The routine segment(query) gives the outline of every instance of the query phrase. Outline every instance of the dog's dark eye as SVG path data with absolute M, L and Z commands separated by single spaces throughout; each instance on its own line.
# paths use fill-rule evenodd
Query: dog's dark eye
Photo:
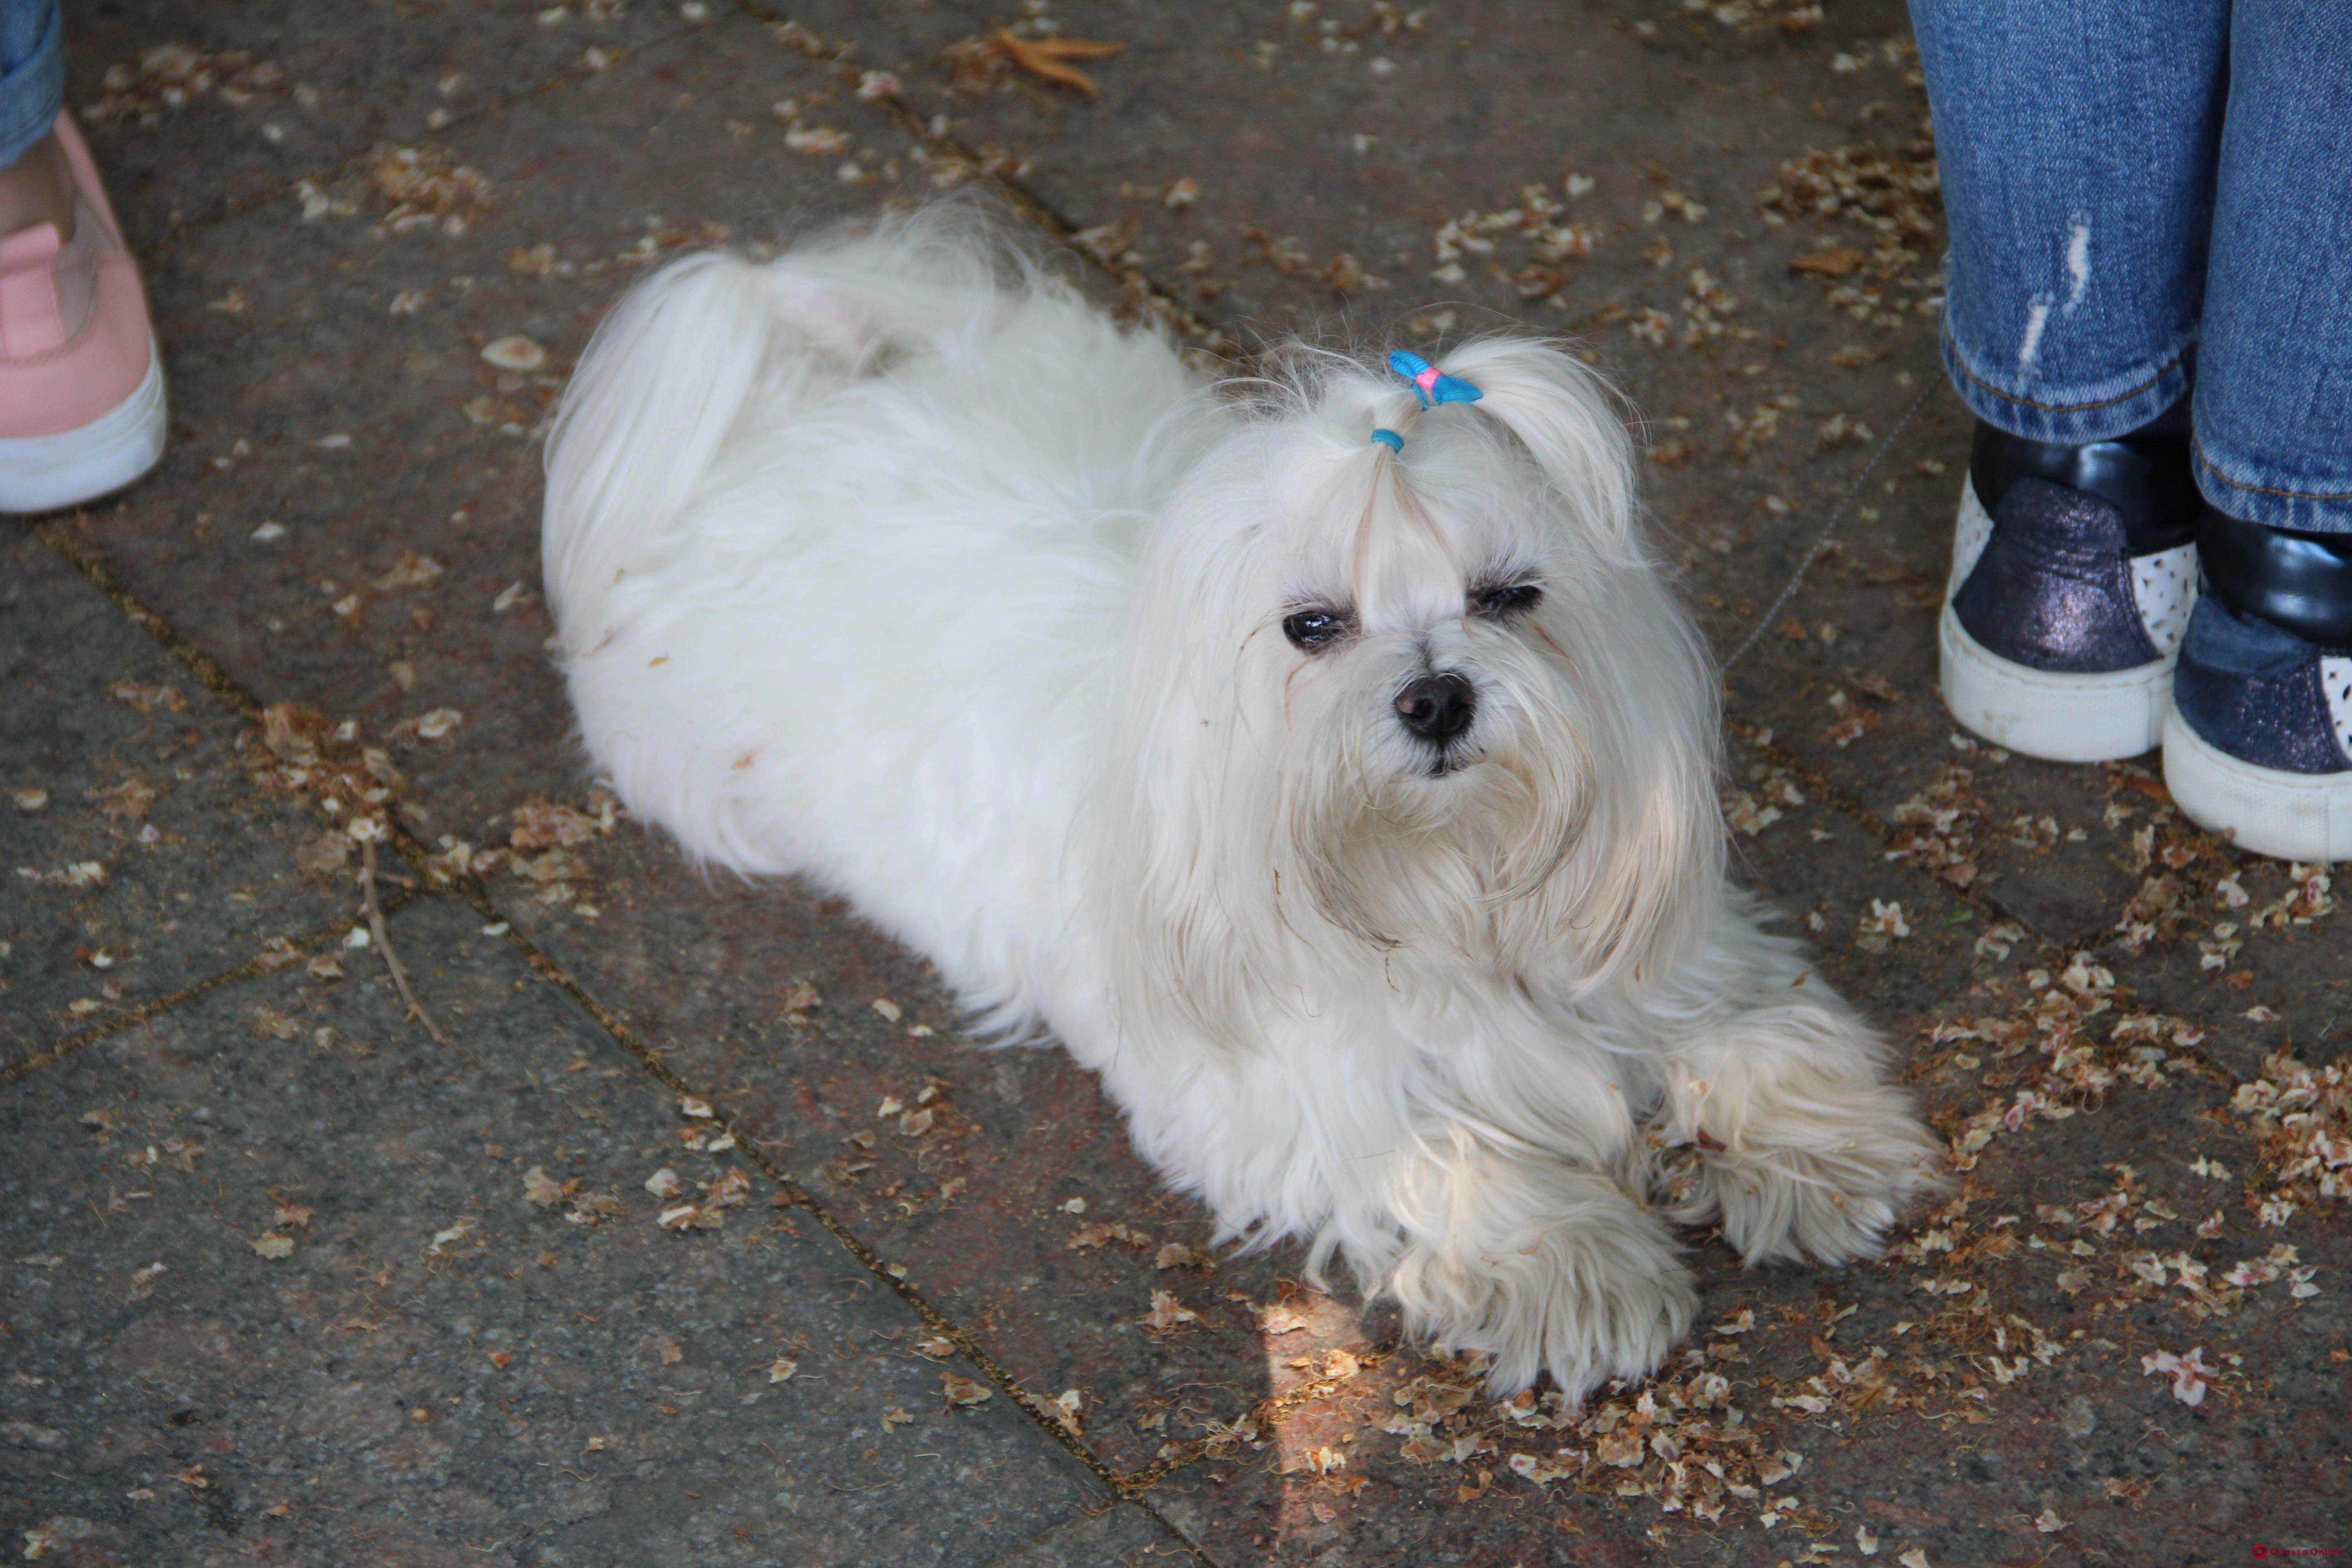
M 1543 596 L 1542 589 L 1535 584 L 1519 584 L 1481 590 L 1473 596 L 1473 605 L 1476 613 L 1492 617 L 1507 617 L 1527 612 L 1539 604 Z
M 1283 622 L 1284 634 L 1295 647 L 1306 651 L 1316 651 L 1346 634 L 1350 628 L 1350 619 L 1343 614 L 1327 609 L 1308 609 L 1291 613 Z

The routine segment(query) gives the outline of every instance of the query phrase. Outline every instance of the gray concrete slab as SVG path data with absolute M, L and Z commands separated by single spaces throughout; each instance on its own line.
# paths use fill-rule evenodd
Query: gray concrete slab
M 26 1542 L 79 1539 L 126 1563 L 503 1562 L 528 1564 L 986 1563 L 1108 1502 L 1094 1475 L 929 1339 L 927 1326 L 803 1212 L 772 1207 L 774 1186 L 739 1156 L 686 1148 L 678 1105 L 461 905 L 431 899 L 392 921 L 397 944 L 454 1045 L 438 1047 L 403 1012 L 379 966 L 325 983 L 296 970 L 230 988 L 112 1037 L 0 1091 L 0 1159 L 13 1199 L 0 1223 L 0 1318 L 11 1382 L 0 1390 L 0 1527 Z M 665 1228 L 646 1180 L 665 1170 L 724 1221 L 715 1228 Z
M 13 523 L 0 538 L 0 1069 L 261 955 L 271 940 L 299 937 L 346 917 L 352 903 L 298 867 L 297 857 L 327 826 L 256 788 L 248 775 L 247 722 L 56 553 Z

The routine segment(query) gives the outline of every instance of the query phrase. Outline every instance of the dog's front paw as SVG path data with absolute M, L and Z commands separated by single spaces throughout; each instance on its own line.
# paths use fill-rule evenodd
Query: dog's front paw
M 1809 1257 L 1829 1265 L 1879 1254 L 1888 1233 L 1914 1198 L 1937 1192 L 1947 1182 L 1945 1151 L 1912 1114 L 1906 1096 L 1887 1086 L 1866 1082 L 1840 1085 L 1837 1094 L 1805 1098 L 1801 1111 L 1750 1115 L 1731 1142 L 1712 1150 L 1703 1136 L 1702 1186 L 1685 1219 L 1718 1215 L 1726 1240 L 1749 1264 Z
M 1650 1375 L 1687 1330 L 1698 1300 L 1694 1283 L 1664 1227 L 1651 1213 L 1612 1187 L 1613 1201 L 1585 1201 L 1515 1236 L 1487 1215 L 1486 1247 L 1458 1233 L 1410 1241 L 1393 1264 L 1386 1289 L 1403 1305 L 1408 1331 L 1442 1350 L 1489 1352 L 1489 1384 L 1496 1394 L 1517 1394 L 1547 1372 L 1572 1403 L 1612 1378 L 1636 1379 Z

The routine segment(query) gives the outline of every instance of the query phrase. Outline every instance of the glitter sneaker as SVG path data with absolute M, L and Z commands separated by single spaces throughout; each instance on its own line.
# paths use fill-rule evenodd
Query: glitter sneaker
M 2352 537 L 2288 533 L 2208 511 L 2199 537 L 2207 590 L 2191 617 L 2176 669 L 2173 702 L 2163 740 L 2165 781 L 2177 804 L 2193 821 L 2253 852 L 2306 863 L 2352 859 Z
M 1946 705 L 1963 726 L 2012 751 L 2060 763 L 2105 761 L 2137 755 L 2158 744 L 2169 703 L 2173 666 L 2196 595 L 2195 534 L 2200 504 L 2189 458 L 2186 399 L 2163 417 L 2116 440 L 2074 447 L 2024 440 L 1979 423 L 1956 527 L 1951 574 L 1940 625 L 1941 681 Z

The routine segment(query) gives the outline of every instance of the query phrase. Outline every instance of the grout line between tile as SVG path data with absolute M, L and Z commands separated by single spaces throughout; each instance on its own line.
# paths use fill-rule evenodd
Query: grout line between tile
M 1897 831 L 1852 793 L 1769 737 L 1769 731 L 1746 720 L 1727 713 L 1724 722 L 1729 733 L 1764 760 L 1801 780 L 1814 795 L 1890 849 L 1897 847 Z M 2061 946 L 2017 912 L 1974 888 L 1958 888 L 1907 864 L 1905 868 L 1924 880 L 1946 900 L 1972 908 L 1990 921 L 2011 921 L 2028 934 L 2045 963 L 2062 968 L 2067 958 Z
M 838 78 L 856 98 L 867 102 L 926 150 L 969 168 L 1023 218 L 1057 242 L 1066 244 L 1123 290 L 1150 300 L 1151 311 L 1172 325 L 1196 347 L 1225 360 L 1255 357 L 1236 338 L 1187 305 L 1141 268 L 1119 265 L 1079 240 L 1080 226 L 1016 178 L 990 169 L 987 156 L 934 128 L 900 98 L 867 98 L 856 90 L 865 71 L 851 61 L 855 46 L 824 38 L 801 24 L 776 14 L 764 0 L 744 0 L 746 12 L 767 19 L 777 42 Z
M 712 1124 L 735 1136 L 738 1149 L 778 1186 L 780 1194 L 814 1220 L 932 1330 L 949 1341 L 1055 1443 L 1089 1469 L 1111 1497 L 1135 1504 L 1201 1563 L 1210 1563 L 1167 1519 L 1139 1498 L 1140 1486 L 1134 1486 L 1047 1413 L 1044 1404 L 982 1348 L 973 1334 L 950 1318 L 912 1286 L 889 1272 L 882 1258 L 825 1206 L 818 1203 L 747 1130 L 739 1130 L 725 1110 L 713 1109 Z M 696 1091 L 623 1018 L 607 1007 L 498 908 L 478 879 L 447 879 L 447 889 L 490 922 L 507 924 L 505 937 L 539 977 L 570 997 L 656 1081 L 680 1097 Z M 407 834 L 395 830 L 404 854 L 410 850 Z M 715 1109 L 721 1103 L 716 1096 L 704 1095 Z
M 1057 1540 L 1131 1505 L 1130 1501 L 1121 1500 L 1105 1508 L 1086 1513 L 1051 1527 L 1020 1544 L 1005 1554 L 991 1559 L 980 1568 L 1017 1568 L 1035 1552 Z
M 135 1025 L 191 1003 L 218 989 L 276 972 L 292 962 L 285 954 L 306 952 L 329 940 L 339 941 L 359 920 L 352 916 L 297 936 L 278 938 L 250 960 L 164 995 L 136 1005 L 115 1016 L 0 1069 L 0 1088 L 61 1060 Z M 382 910 L 388 918 L 428 895 L 419 889 L 404 889 L 382 900 Z
M 51 551 L 77 569 L 100 593 L 179 660 L 205 689 L 247 721 L 259 721 L 265 706 L 260 700 L 129 589 L 100 559 L 76 542 L 61 519 L 53 518 L 35 525 L 33 532 Z
M 1134 1485 L 1068 1433 L 977 1343 L 976 1338 L 887 1271 L 882 1260 L 835 1215 L 819 1205 L 747 1135 L 737 1140 L 745 1155 L 891 1290 L 904 1300 L 929 1326 L 947 1338 L 1053 1440 L 1092 1472 L 1109 1496 L 1135 1503 L 1200 1563 L 1210 1563 L 1166 1518 L 1136 1497 L 1159 1473 Z M 205 688 L 247 719 L 259 722 L 265 704 L 137 596 L 100 561 L 74 542 L 59 521 L 50 521 L 34 530 L 44 543 L 77 568 L 106 597 L 182 662 Z M 567 994 L 631 1056 L 646 1074 L 676 1094 L 692 1090 L 614 1012 L 606 1007 L 509 921 L 507 938 L 538 976 Z M 2 1086 L 145 1018 L 236 981 L 257 976 L 277 966 L 259 958 L 138 1008 L 0 1071 Z M 431 892 L 452 895 L 493 923 L 506 921 L 478 878 L 452 879 L 436 864 L 430 850 L 395 819 L 390 823 L 393 844 L 404 859 L 423 869 L 425 889 L 406 889 L 383 903 L 387 916 Z M 306 945 L 329 932 L 313 932 L 297 945 Z M 734 1131 L 722 1112 L 718 1123 Z M 327 929 L 339 934 L 349 921 Z

